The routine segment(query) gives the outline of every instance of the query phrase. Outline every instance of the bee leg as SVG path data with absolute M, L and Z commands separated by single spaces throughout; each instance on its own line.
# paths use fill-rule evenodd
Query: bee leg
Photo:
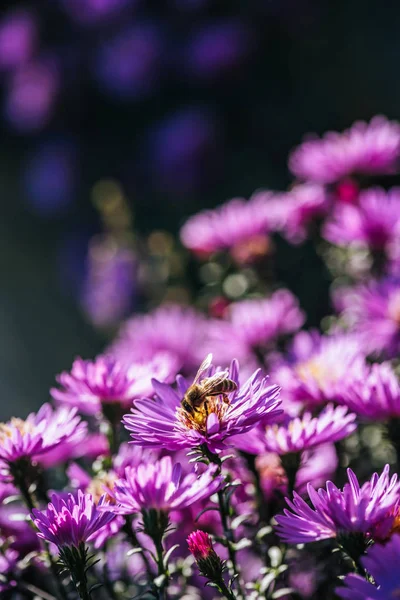
M 227 395 L 225 394 L 223 394 L 222 397 L 222 401 L 226 404 L 230 404 L 230 401 Z
M 208 400 L 205 400 L 203 404 L 206 415 L 208 418 L 209 413 L 208 406 Z

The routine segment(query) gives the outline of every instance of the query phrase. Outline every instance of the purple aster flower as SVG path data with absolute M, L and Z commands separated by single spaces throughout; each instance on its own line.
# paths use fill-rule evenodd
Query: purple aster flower
M 394 599 L 400 595 L 400 575 L 398 567 L 400 556 L 400 535 L 394 535 L 385 545 L 375 544 L 367 550 L 367 555 L 361 558 L 361 562 L 365 569 L 373 578 L 375 585 L 365 578 L 357 574 L 350 574 L 345 577 L 346 588 L 337 588 L 336 593 L 339 597 L 350 600 L 385 600 Z
M 40 455 L 56 447 L 60 444 L 76 437 L 86 430 L 86 425 L 77 414 L 77 409 L 61 408 L 53 410 L 49 404 L 44 404 L 37 414 L 32 413 L 24 420 L 14 417 L 9 422 L 0 424 L 0 459 L 8 463 L 13 463 L 23 458 L 32 458 Z
M 158 461 L 151 463 L 144 463 L 136 467 L 126 467 L 124 478 L 117 481 L 110 492 L 115 502 L 111 508 L 116 514 L 131 514 L 146 510 L 154 509 L 164 512 L 183 509 L 198 501 L 209 497 L 221 488 L 223 481 L 223 477 L 215 477 L 215 469 L 210 467 L 198 477 L 194 472 L 182 477 L 182 468 L 179 463 L 173 464 L 170 456 L 166 456 Z
M 382 353 L 389 357 L 396 357 L 400 349 L 400 280 L 396 278 L 386 278 L 381 280 L 371 280 L 366 284 L 351 288 L 338 290 L 335 300 L 338 307 L 342 311 L 344 320 L 360 337 L 367 352 Z
M 300 417 L 288 419 L 282 424 L 276 424 L 261 428 L 254 429 L 250 432 L 235 439 L 235 445 L 247 452 L 252 453 L 273 452 L 281 455 L 303 451 L 328 442 L 335 442 L 351 434 L 356 428 L 356 414 L 347 412 L 347 407 L 328 405 L 318 416 L 313 418 L 312 413 L 306 412 Z
M 299 305 L 296 297 L 288 290 L 280 289 L 267 298 L 246 300 L 230 304 L 226 312 L 228 321 L 232 326 L 232 334 L 239 339 L 249 352 L 255 347 L 264 346 L 281 335 L 293 333 L 301 327 L 305 320 L 305 316 Z M 224 343 L 226 339 L 224 335 Z
M 330 401 L 338 401 L 341 393 L 351 382 L 353 375 L 358 373 L 365 363 L 365 358 L 359 339 L 352 335 L 338 333 L 330 336 L 322 336 L 315 332 L 300 332 L 295 336 L 287 359 L 276 361 L 276 367 L 273 373 L 273 378 L 285 391 L 285 400 L 290 403 L 304 403 L 308 406 L 314 406 Z
M 115 518 L 115 514 L 107 510 L 106 496 L 102 496 L 96 506 L 90 494 L 84 494 L 78 489 L 77 499 L 70 493 L 66 500 L 54 493 L 50 502 L 45 512 L 33 508 L 33 521 L 39 531 L 38 537 L 55 544 L 60 550 L 65 546 L 78 548 L 81 544 L 91 541 L 97 532 Z
M 340 402 L 359 415 L 370 420 L 378 421 L 385 421 L 389 419 L 400 417 L 400 385 L 399 380 L 390 363 L 382 363 L 380 364 L 375 364 L 360 371 L 357 377 L 355 377 L 351 384 L 340 396 Z
M 293 502 L 286 498 L 291 511 L 285 509 L 283 515 L 276 516 L 278 534 L 286 543 L 297 544 L 311 542 L 331 538 L 336 538 L 342 534 L 351 533 L 373 534 L 374 527 L 378 526 L 387 517 L 387 513 L 394 507 L 399 498 L 400 484 L 397 480 L 397 474 L 389 478 L 389 465 L 386 465 L 380 477 L 376 472 L 361 488 L 356 476 L 351 469 L 347 470 L 349 481 L 341 491 L 329 480 L 326 485 L 326 490 L 321 488 L 317 491 L 309 484 L 307 489 L 312 506 L 307 503 L 294 491 Z
M 352 127 L 342 133 L 330 132 L 324 135 L 322 139 L 314 138 L 308 139 L 293 151 L 289 159 L 289 167 L 293 174 L 302 179 L 315 181 L 321 183 L 333 183 L 350 174 L 364 174 L 368 175 L 381 174 L 389 174 L 397 172 L 400 155 L 400 125 L 394 121 L 388 121 L 384 116 L 375 116 L 370 123 L 360 122 L 354 123 Z
M 181 377 L 177 378 L 178 390 L 154 380 L 153 385 L 156 396 L 155 400 L 145 399 L 136 401 L 132 414 L 126 415 L 123 420 L 124 425 L 128 429 L 135 444 L 152 447 L 160 447 L 172 450 L 186 447 L 193 448 L 206 444 L 210 451 L 216 452 L 230 445 L 230 437 L 249 431 L 261 421 L 269 422 L 282 412 L 277 409 L 280 403 L 278 386 L 269 386 L 267 377 L 263 377 L 259 368 L 244 384 L 240 385 L 238 364 L 235 359 L 228 370 L 220 373 L 220 380 L 229 379 L 237 385 L 233 392 L 207 397 L 207 409 L 189 412 L 181 404 L 189 387 L 188 382 Z M 201 385 L 214 371 L 210 364 L 213 356 L 209 355 L 201 366 L 195 381 Z M 210 367 L 203 371 L 204 365 Z M 164 418 L 160 421 L 160 413 Z
M 357 205 L 352 204 L 338 203 L 331 216 L 326 222 L 322 233 L 325 238 L 332 243 L 340 246 L 348 244 L 365 247 L 378 251 L 384 251 L 390 256 L 396 253 L 398 238 L 400 230 L 400 188 L 393 188 L 387 192 L 379 188 L 371 188 L 360 193 Z
M 17 564 L 20 557 L 18 552 L 14 549 L 10 548 L 5 545 L 6 540 L 0 539 L 0 547 L 5 546 L 0 551 L 0 592 L 5 592 L 11 589 L 17 585 L 16 579 L 14 575 L 17 569 Z
M 263 256 L 269 252 L 270 244 L 267 234 L 276 227 L 275 220 L 269 210 L 269 204 L 274 198 L 272 193 L 264 192 L 255 194 L 247 201 L 240 198 L 236 198 L 213 210 L 204 211 L 191 217 L 184 225 L 181 230 L 181 240 L 184 245 L 197 254 L 206 255 L 223 250 L 230 250 L 235 258 L 240 262 L 245 262 L 249 259 Z
M 309 183 L 294 186 L 290 191 L 282 195 L 281 199 L 284 222 L 281 228 L 284 236 L 292 243 L 301 243 L 307 236 L 308 230 L 312 224 L 317 222 L 327 215 L 331 204 L 331 200 L 324 187 L 321 185 Z
M 52 388 L 51 395 L 59 403 L 77 407 L 83 413 L 92 415 L 101 411 L 104 404 L 115 403 L 125 408 L 131 405 L 133 399 L 146 395 L 150 395 L 152 391 L 151 384 L 151 378 L 156 377 L 164 381 L 169 380 L 174 373 L 170 357 L 159 355 L 147 363 L 139 363 L 133 364 L 128 368 L 121 365 L 113 356 L 99 356 L 93 361 L 83 360 L 78 358 L 74 361 L 71 372 L 63 372 L 56 378 L 62 389 Z
M 106 328 L 118 325 L 129 313 L 134 303 L 137 281 L 137 260 L 132 248 L 120 244 L 111 236 L 97 236 L 90 241 L 86 263 L 87 267 L 86 275 L 81 293 L 80 303 L 88 319 L 95 327 Z
M 37 40 L 37 25 L 35 17 L 29 11 L 18 9 L 7 13 L 0 23 L 0 70 L 8 70 L 16 68 L 27 62 L 31 58 L 35 48 Z
M 177 361 L 177 368 L 192 370 L 199 361 L 199 348 L 205 335 L 206 321 L 202 315 L 191 308 L 174 305 L 164 305 L 145 315 L 137 315 L 128 320 L 122 327 L 119 334 L 109 352 L 121 362 L 129 366 L 133 362 L 150 360 L 158 353 L 168 354 Z

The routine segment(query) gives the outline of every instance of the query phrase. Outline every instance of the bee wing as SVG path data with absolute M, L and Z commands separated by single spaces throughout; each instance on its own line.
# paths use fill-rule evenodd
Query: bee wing
M 201 379 L 203 375 L 207 372 L 212 363 L 212 355 L 211 353 L 206 356 L 206 357 L 203 362 L 202 362 L 194 379 L 193 384 L 198 384 Z
M 228 371 L 221 371 L 208 378 L 204 379 L 201 383 L 202 391 L 204 396 L 211 395 L 215 394 L 215 388 L 222 382 L 227 379 L 228 375 Z

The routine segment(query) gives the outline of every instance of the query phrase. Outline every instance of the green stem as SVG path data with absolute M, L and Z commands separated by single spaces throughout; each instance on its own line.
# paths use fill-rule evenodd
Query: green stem
M 88 563 L 88 549 L 83 542 L 77 547 L 64 547 L 60 552 L 60 558 L 63 563 L 70 573 L 72 581 L 78 593 L 81 600 L 91 600 L 90 593 L 88 589 L 87 572 L 90 565 Z
M 285 454 L 281 456 L 281 460 L 287 476 L 288 482 L 288 496 L 291 497 L 295 488 L 296 479 L 297 473 L 301 463 L 301 455 L 298 451 L 293 453 Z
M 169 574 L 164 564 L 163 556 L 164 552 L 163 545 L 161 539 L 156 545 L 156 552 L 158 572 L 158 577 L 162 576 L 165 578 L 162 586 L 158 590 L 158 596 L 159 600 L 167 600 L 167 594 L 166 589 L 168 582 Z
M 152 569 L 145 549 L 140 544 L 135 531 L 133 528 L 132 518 L 131 515 L 127 515 L 125 524 L 123 530 L 129 540 L 134 548 L 141 548 L 142 550 L 141 554 L 146 570 L 149 581 L 152 581 L 154 577 L 154 574 Z
M 221 579 L 221 580 L 217 582 L 216 583 L 218 591 L 228 600 L 237 600 L 235 595 L 234 594 L 226 585 L 222 578 Z

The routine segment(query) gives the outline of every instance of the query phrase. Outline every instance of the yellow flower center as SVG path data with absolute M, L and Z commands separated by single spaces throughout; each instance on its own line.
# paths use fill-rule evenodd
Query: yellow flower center
M 194 429 L 205 434 L 207 431 L 207 422 L 208 416 L 212 413 L 216 414 L 220 423 L 223 418 L 229 406 L 229 401 L 224 401 L 221 396 L 208 396 L 202 404 L 194 408 L 192 412 L 188 412 L 185 408 L 181 406 L 177 408 L 177 418 L 187 429 Z
M 270 253 L 272 249 L 272 243 L 268 236 L 263 234 L 259 234 L 237 243 L 231 250 L 231 253 L 236 262 L 240 264 L 245 264 L 256 260 Z
M 0 423 L 0 443 L 12 437 L 14 431 L 17 429 L 23 437 L 24 436 L 33 432 L 35 428 L 33 424 L 29 422 L 23 420 L 19 418 L 13 417 L 9 422 L 5 423 Z
M 335 372 L 330 368 L 328 369 L 326 365 L 319 360 L 314 358 L 297 366 L 296 369 L 297 374 L 301 381 L 306 382 L 311 378 L 317 381 L 318 384 L 321 384 L 328 379 L 332 380 L 336 379 Z
M 92 480 L 87 489 L 87 493 L 90 493 L 96 503 L 100 500 L 101 496 L 106 495 L 106 500 L 111 503 L 115 503 L 114 499 L 108 494 L 105 488 L 112 490 L 117 479 L 117 475 L 114 473 L 103 473 L 98 475 Z

